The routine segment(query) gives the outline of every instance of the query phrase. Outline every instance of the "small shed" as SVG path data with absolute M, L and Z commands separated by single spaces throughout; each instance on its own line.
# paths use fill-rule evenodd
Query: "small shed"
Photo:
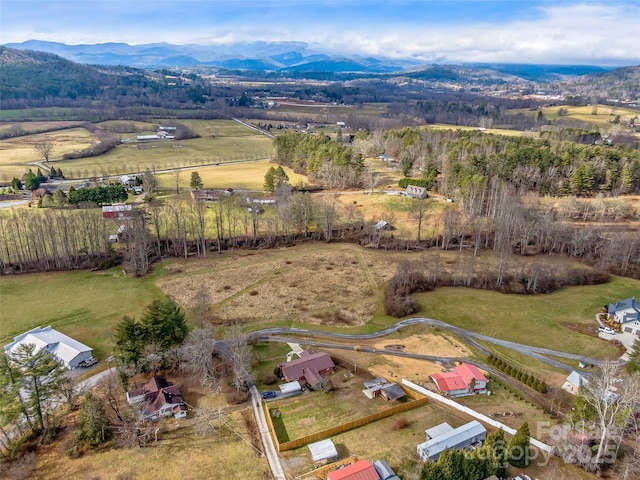
M 406 396 L 406 392 L 396 383 L 391 383 L 393 384 L 388 384 L 381 389 L 381 395 L 384 399 L 388 401 L 392 401 L 397 400 Z
M 387 463 L 385 460 L 381 459 L 374 462 L 373 465 L 380 479 L 381 480 L 400 480 L 395 473 Z
M 338 453 L 331 439 L 326 439 L 314 443 L 308 444 L 308 447 L 312 457 L 314 463 L 326 462 L 335 461 L 338 457 Z
M 300 392 L 302 391 L 302 387 L 299 381 L 293 381 L 283 384 L 282 383 L 279 387 L 282 394 L 287 394 Z

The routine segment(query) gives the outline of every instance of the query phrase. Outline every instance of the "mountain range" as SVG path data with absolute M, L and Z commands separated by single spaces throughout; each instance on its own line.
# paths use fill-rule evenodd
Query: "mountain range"
M 374 74 L 378 73 L 409 72 L 419 70 L 428 66 L 414 59 L 393 59 L 385 57 L 337 56 L 323 53 L 320 45 L 301 42 L 245 42 L 221 46 L 203 45 L 177 45 L 165 43 L 154 43 L 138 45 L 131 45 L 124 43 L 113 43 L 70 45 L 48 41 L 30 40 L 20 43 L 9 43 L 4 46 L 15 49 L 48 52 L 78 63 L 110 66 L 119 65 L 143 68 L 186 68 L 200 66 L 223 69 L 305 73 L 316 72 L 327 72 L 340 73 L 353 72 Z M 591 66 L 488 64 L 470 64 L 466 67 L 493 71 L 532 81 L 552 81 L 570 78 L 581 75 L 606 72 L 606 68 Z

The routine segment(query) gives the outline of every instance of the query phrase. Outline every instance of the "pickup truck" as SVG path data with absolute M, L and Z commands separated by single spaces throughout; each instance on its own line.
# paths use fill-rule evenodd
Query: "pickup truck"
M 87 359 L 80 362 L 79 362 L 78 366 L 85 368 L 89 367 L 98 363 L 98 360 L 96 358 L 92 357 L 91 357 Z

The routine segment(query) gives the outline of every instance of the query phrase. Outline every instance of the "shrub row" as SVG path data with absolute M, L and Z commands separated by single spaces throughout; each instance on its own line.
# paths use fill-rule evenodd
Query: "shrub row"
M 546 383 L 542 380 L 508 363 L 502 359 L 491 354 L 487 358 L 488 363 L 499 370 L 516 379 L 520 382 L 541 393 L 546 393 L 548 390 Z

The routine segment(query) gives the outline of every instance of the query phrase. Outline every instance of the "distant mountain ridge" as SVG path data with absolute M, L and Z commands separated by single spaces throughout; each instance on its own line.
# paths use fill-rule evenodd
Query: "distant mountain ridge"
M 344 73 L 348 72 L 375 73 L 405 72 L 427 67 L 426 63 L 411 59 L 393 59 L 381 57 L 363 57 L 352 55 L 329 55 L 323 52 L 320 45 L 301 42 L 245 42 L 227 45 L 176 45 L 165 43 L 155 43 L 136 45 L 116 43 L 69 45 L 61 43 L 35 40 L 30 40 L 20 43 L 11 43 L 4 46 L 16 49 L 49 52 L 78 63 L 111 66 L 119 65 L 142 68 L 187 68 L 201 65 L 226 69 L 305 73 L 320 72 Z M 610 69 L 592 66 L 485 64 L 468 64 L 464 66 L 474 69 L 490 70 L 511 77 L 516 77 L 530 81 L 556 81 L 587 74 L 602 73 Z

